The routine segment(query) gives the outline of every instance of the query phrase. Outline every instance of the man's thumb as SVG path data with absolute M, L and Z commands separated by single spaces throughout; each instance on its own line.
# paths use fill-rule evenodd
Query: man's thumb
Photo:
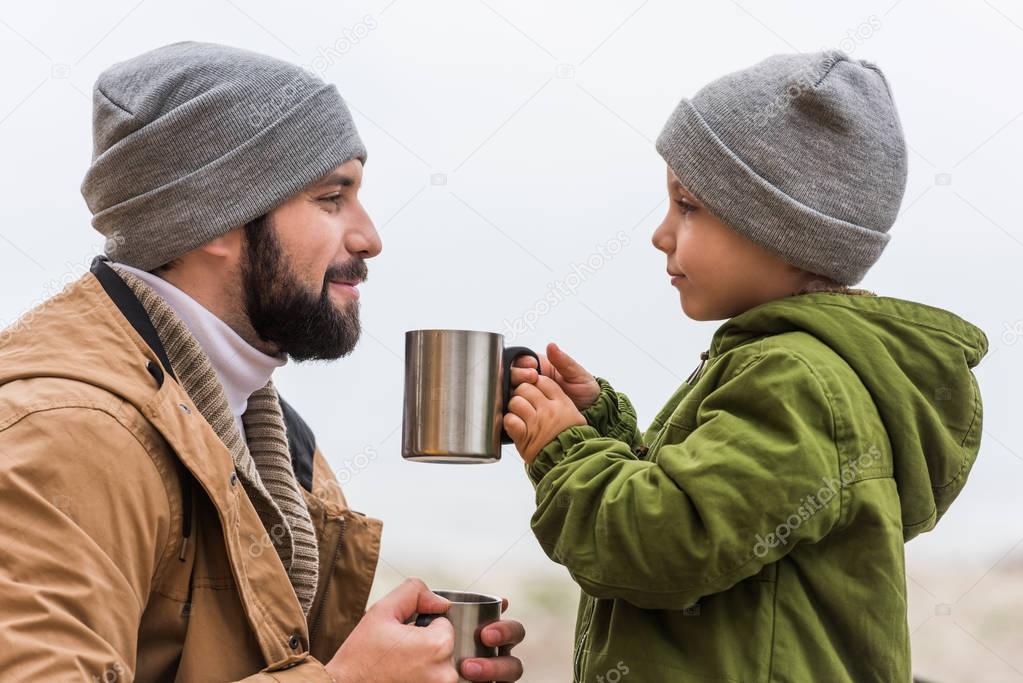
M 450 606 L 450 601 L 430 591 L 424 582 L 415 578 L 406 580 L 377 603 L 377 607 L 393 617 L 394 619 L 403 623 L 407 621 L 415 614 L 444 614 Z

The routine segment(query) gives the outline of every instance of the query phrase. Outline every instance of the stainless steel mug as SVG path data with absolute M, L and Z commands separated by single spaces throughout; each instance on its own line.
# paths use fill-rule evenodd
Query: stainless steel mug
M 479 638 L 483 628 L 501 618 L 502 599 L 494 596 L 461 591 L 435 590 L 434 593 L 451 601 L 448 611 L 443 614 L 418 614 L 415 622 L 416 626 L 428 626 L 435 618 L 443 616 L 453 624 L 455 643 L 454 657 L 456 667 L 459 671 L 463 661 L 468 658 L 482 658 L 497 657 L 499 648 L 484 646 Z M 460 676 L 459 683 L 470 683 Z
M 510 367 L 518 357 L 527 355 L 540 360 L 533 351 L 524 347 L 503 347 L 503 335 L 489 332 L 462 330 L 417 330 L 406 332 L 402 456 L 408 460 L 439 463 L 492 463 L 501 458 L 501 444 L 512 442 L 503 429 L 503 418 L 511 392 Z

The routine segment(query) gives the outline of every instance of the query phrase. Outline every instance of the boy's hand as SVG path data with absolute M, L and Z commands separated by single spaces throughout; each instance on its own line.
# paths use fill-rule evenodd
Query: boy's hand
M 587 425 L 586 421 L 571 398 L 566 394 L 555 380 L 543 375 L 536 378 L 535 383 L 523 382 L 516 387 L 503 420 L 505 430 L 512 439 L 518 451 L 527 464 L 531 464 L 541 450 L 559 434 L 570 427 Z
M 579 411 L 587 409 L 596 401 L 601 391 L 600 386 L 589 372 L 553 342 L 547 345 L 547 356 L 539 354 L 541 367 L 539 369 L 540 374 L 554 379 L 564 392 L 572 401 Z M 525 382 L 534 384 L 537 376 L 536 360 L 528 356 L 523 356 L 516 360 L 512 372 L 511 380 L 513 387 Z

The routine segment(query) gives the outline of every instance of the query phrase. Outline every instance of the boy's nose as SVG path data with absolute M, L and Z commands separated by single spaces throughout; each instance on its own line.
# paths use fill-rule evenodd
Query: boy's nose
M 674 249 L 674 241 L 672 238 L 671 232 L 667 227 L 665 222 L 662 222 L 655 230 L 651 238 L 652 246 L 665 253 L 671 253 Z

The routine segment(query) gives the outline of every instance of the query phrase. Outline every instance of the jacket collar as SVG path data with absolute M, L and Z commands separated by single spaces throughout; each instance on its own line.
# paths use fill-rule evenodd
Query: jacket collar
M 101 256 L 92 263 L 94 281 L 81 283 L 78 292 L 94 297 L 105 297 L 116 306 L 86 304 L 87 315 L 103 316 L 105 325 L 96 332 L 106 337 L 95 352 L 106 363 L 99 374 L 110 378 L 111 390 L 126 392 L 125 398 L 135 404 L 165 440 L 189 474 L 182 481 L 195 479 L 197 490 L 203 490 L 213 504 L 222 529 L 235 531 L 223 535 L 242 601 L 264 657 L 268 663 L 279 664 L 296 655 L 290 640 L 293 634 L 298 634 L 301 642 L 308 643 L 308 626 L 300 605 L 283 566 L 273 553 L 254 555 L 246 538 L 259 538 L 263 525 L 252 505 L 243 502 L 245 495 L 228 475 L 234 468 L 231 456 L 213 429 L 190 404 L 190 399 L 178 381 L 167 383 L 164 378 L 174 376 L 168 357 L 141 303 Z M 125 361 L 138 353 L 143 356 L 148 372 L 157 382 L 157 390 L 139 385 L 139 372 L 125 367 Z M 55 323 L 65 327 L 69 310 L 55 310 L 50 318 Z M 127 320 L 140 339 L 134 336 L 122 320 Z M 118 331 L 105 331 L 110 321 Z M 125 348 L 127 334 L 131 339 L 131 348 Z M 186 499 L 182 506 L 191 507 Z
M 165 349 L 145 309 L 125 282 L 107 264 L 109 258 L 99 255 L 93 259 L 90 270 L 97 279 L 108 296 L 132 326 L 157 356 L 164 372 L 172 378 L 176 379 Z M 148 369 L 157 381 L 162 386 L 163 375 L 158 367 L 156 373 L 153 369 Z
M 161 387 L 165 375 L 177 380 L 165 349 L 144 307 L 129 287 L 109 265 L 107 257 L 100 255 L 93 259 L 90 270 L 102 286 L 104 291 L 139 335 L 159 359 L 160 365 L 149 362 L 147 369 Z M 282 411 L 285 422 L 293 468 L 300 484 L 308 491 L 312 491 L 313 458 L 315 449 L 315 441 L 312 431 L 302 418 L 291 406 L 281 399 Z

